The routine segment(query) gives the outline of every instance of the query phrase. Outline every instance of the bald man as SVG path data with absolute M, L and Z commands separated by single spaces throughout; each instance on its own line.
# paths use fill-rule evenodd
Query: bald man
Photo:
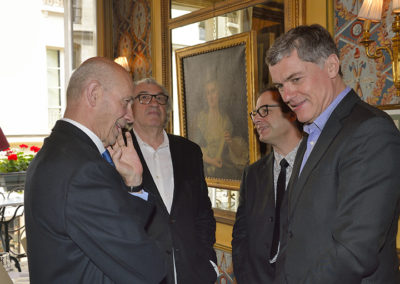
M 152 201 L 145 197 L 141 198 L 128 193 L 142 182 L 142 166 L 128 134 L 126 147 L 120 130 L 128 123 L 133 121 L 131 108 L 133 88 L 133 83 L 129 75 L 122 67 L 108 59 L 97 57 L 87 60 L 73 73 L 67 91 L 67 108 L 63 119 L 57 122 L 50 135 L 28 169 L 25 193 L 26 227 L 30 276 L 32 284 L 43 283 L 159 283 L 165 274 L 164 261 L 155 243 L 149 239 L 143 229 L 153 209 Z M 108 162 L 103 156 L 108 156 L 110 152 L 114 163 Z

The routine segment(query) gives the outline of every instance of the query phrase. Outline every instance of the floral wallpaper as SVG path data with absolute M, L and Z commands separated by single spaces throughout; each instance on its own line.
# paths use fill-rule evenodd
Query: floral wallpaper
M 359 43 L 362 37 L 363 27 L 363 21 L 356 19 L 363 0 L 335 0 L 335 39 L 339 48 L 342 65 L 342 70 L 346 84 L 352 87 L 359 95 L 362 99 L 372 105 L 376 105 L 395 104 L 400 102 L 400 97 L 397 97 L 393 82 L 391 61 L 388 53 L 384 52 L 384 57 L 377 59 L 371 59 L 367 57 L 364 46 Z M 391 27 L 394 18 L 391 11 L 391 1 L 384 0 L 382 15 L 382 19 L 380 23 L 372 24 L 370 29 L 371 39 L 377 42 L 377 46 L 381 46 L 391 44 L 391 39 L 394 34 Z M 376 43 L 372 45 L 376 48 Z

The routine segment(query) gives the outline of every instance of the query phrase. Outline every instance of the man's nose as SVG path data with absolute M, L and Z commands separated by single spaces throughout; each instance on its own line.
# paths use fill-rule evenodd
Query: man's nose
M 127 107 L 126 114 L 125 112 L 124 118 L 126 119 L 127 123 L 132 123 L 133 121 L 132 103 L 129 103 Z
M 258 112 L 257 112 L 255 116 L 253 116 L 253 120 L 252 118 L 253 123 L 255 126 L 260 122 L 262 118 Z
M 286 85 L 288 86 L 283 86 L 279 91 L 283 101 L 286 103 L 294 96 L 295 92 L 293 87 Z
M 157 97 L 152 96 L 150 101 L 149 104 L 153 106 L 158 106 L 159 104 L 156 98 Z

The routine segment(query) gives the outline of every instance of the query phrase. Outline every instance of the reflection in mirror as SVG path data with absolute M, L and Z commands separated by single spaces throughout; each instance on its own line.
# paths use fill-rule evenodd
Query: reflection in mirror
M 203 43 L 210 41 L 253 30 L 257 32 L 257 48 L 258 84 L 257 89 L 261 90 L 268 85 L 270 81 L 266 64 L 264 60 L 266 51 L 278 36 L 284 32 L 284 0 L 276 0 L 274 1 L 268 1 L 258 5 L 216 17 L 211 17 L 207 20 L 180 27 L 172 30 L 171 33 L 172 52 L 171 56 L 172 60 L 172 85 L 174 101 L 173 109 L 178 109 L 177 88 L 175 57 L 175 51 L 178 49 Z M 173 128 L 175 134 L 180 134 L 179 119 L 179 112 L 175 110 L 173 120 L 174 124 Z M 172 8 L 172 14 L 179 15 L 183 15 L 183 10 Z M 175 1 L 182 3 L 191 1 Z M 207 3 L 213 1 L 203 1 Z
M 258 74 L 256 91 L 261 90 L 266 86 L 270 84 L 270 80 L 265 62 L 265 55 L 267 50 L 277 37 L 284 32 L 284 0 L 277 0 L 273 1 L 267 1 L 261 4 L 215 17 L 210 16 L 207 20 L 179 27 L 171 30 L 172 87 L 173 99 L 174 104 L 173 109 L 178 110 L 177 83 L 175 51 L 181 48 L 192 46 L 252 30 L 257 32 L 257 51 L 256 66 L 258 66 Z M 213 208 L 235 212 L 238 205 L 239 191 L 213 188 L 209 187 L 209 194 Z M 189 1 L 181 0 L 171 0 L 171 17 L 177 17 L 208 6 L 212 6 L 216 1 L 201 1 L 193 0 Z M 179 116 L 179 111 L 175 111 L 173 112 L 174 133 L 180 135 Z M 265 154 L 265 144 L 260 150 Z
M 215 188 L 209 187 L 208 190 L 209 188 L 208 194 L 212 204 L 212 207 L 224 210 L 235 212 L 237 211 L 239 200 L 239 192 L 237 191 L 225 189 Z
M 171 18 L 173 18 L 178 17 L 203 8 L 211 7 L 216 3 L 226 1 L 224 0 L 171 0 L 170 3 L 171 3 L 170 8 L 171 6 Z

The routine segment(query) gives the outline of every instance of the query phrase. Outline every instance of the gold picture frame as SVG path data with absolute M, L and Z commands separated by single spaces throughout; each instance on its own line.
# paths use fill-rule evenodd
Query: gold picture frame
M 244 167 L 257 160 L 258 154 L 258 148 L 252 122 L 248 114 L 252 109 L 255 100 L 257 71 L 255 64 L 256 56 L 256 34 L 252 32 L 246 32 L 229 37 L 177 50 L 176 53 L 178 96 L 179 114 L 181 135 L 197 143 L 202 147 L 205 175 L 208 186 L 212 187 L 238 190 L 240 186 L 241 175 Z

